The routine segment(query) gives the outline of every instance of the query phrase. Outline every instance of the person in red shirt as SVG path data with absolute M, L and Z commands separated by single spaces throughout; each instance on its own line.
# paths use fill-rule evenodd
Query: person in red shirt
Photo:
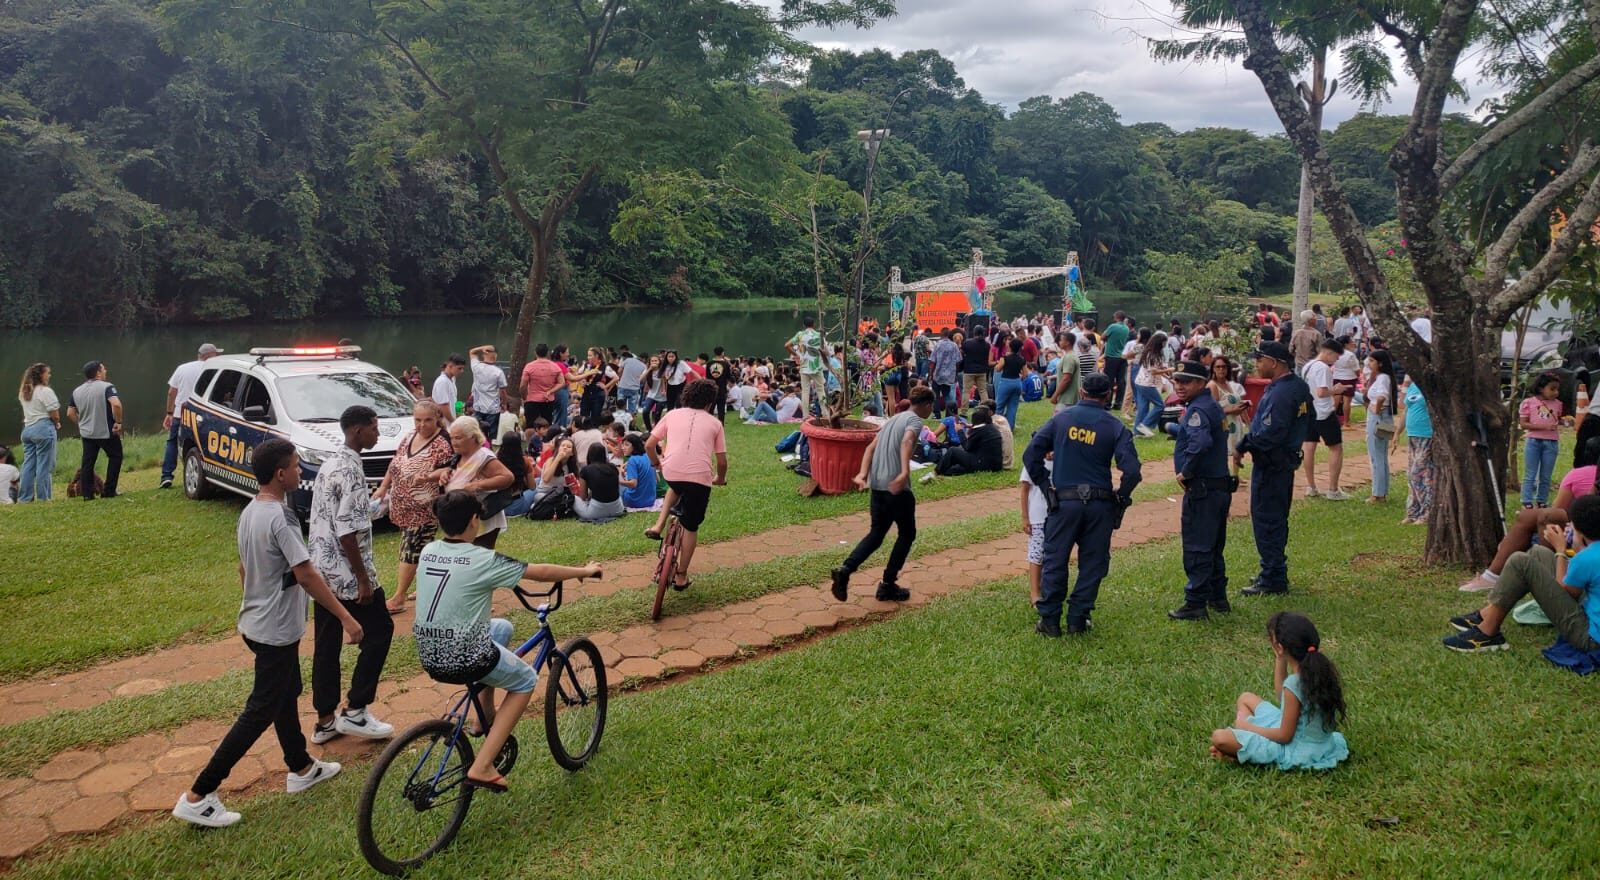
M 556 391 L 563 381 L 563 371 L 549 356 L 550 352 L 547 344 L 539 343 L 535 350 L 535 358 L 523 367 L 519 389 L 523 402 L 524 423 L 531 424 L 542 417 L 548 424 L 555 424 Z
M 1034 366 L 1038 366 L 1040 351 L 1037 340 L 1038 328 L 1030 325 L 1023 337 L 1023 344 L 1021 355 L 1027 364 Z
M 709 356 L 702 352 L 697 356 L 695 360 L 691 361 L 686 364 L 694 379 L 703 379 L 707 378 L 707 365 L 709 362 Z

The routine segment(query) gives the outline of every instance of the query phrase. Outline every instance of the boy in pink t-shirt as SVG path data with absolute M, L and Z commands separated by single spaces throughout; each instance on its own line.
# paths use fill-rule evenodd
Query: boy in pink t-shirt
M 681 406 L 668 412 L 655 426 L 645 444 L 651 463 L 660 469 L 670 488 L 655 525 L 644 533 L 647 537 L 660 540 L 670 510 L 679 508 L 679 522 L 684 532 L 673 581 L 675 589 L 682 590 L 690 586 L 687 576 L 697 543 L 697 532 L 706 515 L 712 486 L 726 485 L 727 459 L 724 426 L 710 411 L 719 394 L 716 383 L 705 378 L 689 381 L 683 391 Z M 663 441 L 667 444 L 665 454 L 660 451 Z
M 1562 403 L 1557 397 L 1559 393 L 1559 380 L 1554 374 L 1544 373 L 1534 380 L 1531 395 L 1522 401 L 1519 407 L 1519 423 L 1527 438 L 1525 448 L 1521 500 L 1524 508 L 1548 506 L 1551 480 L 1557 455 Z

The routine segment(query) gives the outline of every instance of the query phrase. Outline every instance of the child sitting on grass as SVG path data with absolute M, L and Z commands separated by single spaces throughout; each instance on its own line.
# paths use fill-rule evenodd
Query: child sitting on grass
M 1478 610 L 1450 619 L 1459 634 L 1443 639 L 1445 647 L 1464 653 L 1500 651 L 1509 647 L 1501 630 L 1504 621 L 1519 600 L 1530 593 L 1566 642 L 1582 653 L 1600 651 L 1600 549 L 1594 538 L 1600 535 L 1600 495 L 1588 494 L 1575 499 L 1569 511 L 1570 529 L 1554 523 L 1546 524 L 1541 536 L 1544 543 L 1512 554 L 1490 592 L 1488 604 Z
M 460 490 L 448 492 L 434 502 L 433 509 L 444 538 L 427 544 L 420 557 L 414 633 L 420 662 L 430 676 L 442 682 L 463 684 L 475 682 L 483 686 L 478 696 L 491 725 L 465 780 L 468 785 L 496 792 L 507 791 L 504 777 L 495 770 L 494 761 L 529 702 L 537 681 L 535 670 L 508 647 L 514 630 L 509 620 L 490 617 L 493 590 L 514 587 L 523 579 L 551 582 L 602 576 L 602 565 L 592 562 L 582 568 L 541 564 L 528 564 L 473 544 L 481 525 L 482 507 L 475 495 Z M 507 692 L 497 708 L 494 703 L 494 688 L 502 688 Z
M 1280 696 L 1281 708 L 1250 692 L 1242 693 L 1236 702 L 1235 726 L 1212 732 L 1210 754 L 1217 759 L 1276 766 L 1280 770 L 1334 768 L 1350 754 L 1344 737 L 1334 729 L 1346 713 L 1340 678 L 1334 665 L 1321 652 L 1319 632 L 1306 616 L 1292 612 L 1278 612 L 1268 619 L 1267 630 L 1275 657 L 1274 686 Z

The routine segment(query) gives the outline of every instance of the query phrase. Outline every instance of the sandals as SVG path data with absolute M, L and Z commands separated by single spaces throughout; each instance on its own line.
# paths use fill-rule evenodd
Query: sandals
M 495 793 L 507 793 L 509 789 L 504 776 L 496 776 L 493 780 L 481 780 L 466 776 L 464 780 L 464 785 L 469 788 L 480 789 Z
M 672 582 L 672 587 L 674 591 L 681 592 L 686 590 L 692 586 L 693 582 L 686 580 L 679 584 L 678 579 L 675 575 Z
M 643 534 L 647 539 L 659 541 L 663 538 L 661 532 L 652 528 L 653 529 L 646 529 Z

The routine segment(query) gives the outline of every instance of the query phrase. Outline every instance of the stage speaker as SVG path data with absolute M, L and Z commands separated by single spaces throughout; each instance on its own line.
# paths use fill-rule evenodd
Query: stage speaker
M 967 338 L 977 335 L 986 337 L 991 331 L 993 318 L 993 314 L 967 314 L 962 325 Z

